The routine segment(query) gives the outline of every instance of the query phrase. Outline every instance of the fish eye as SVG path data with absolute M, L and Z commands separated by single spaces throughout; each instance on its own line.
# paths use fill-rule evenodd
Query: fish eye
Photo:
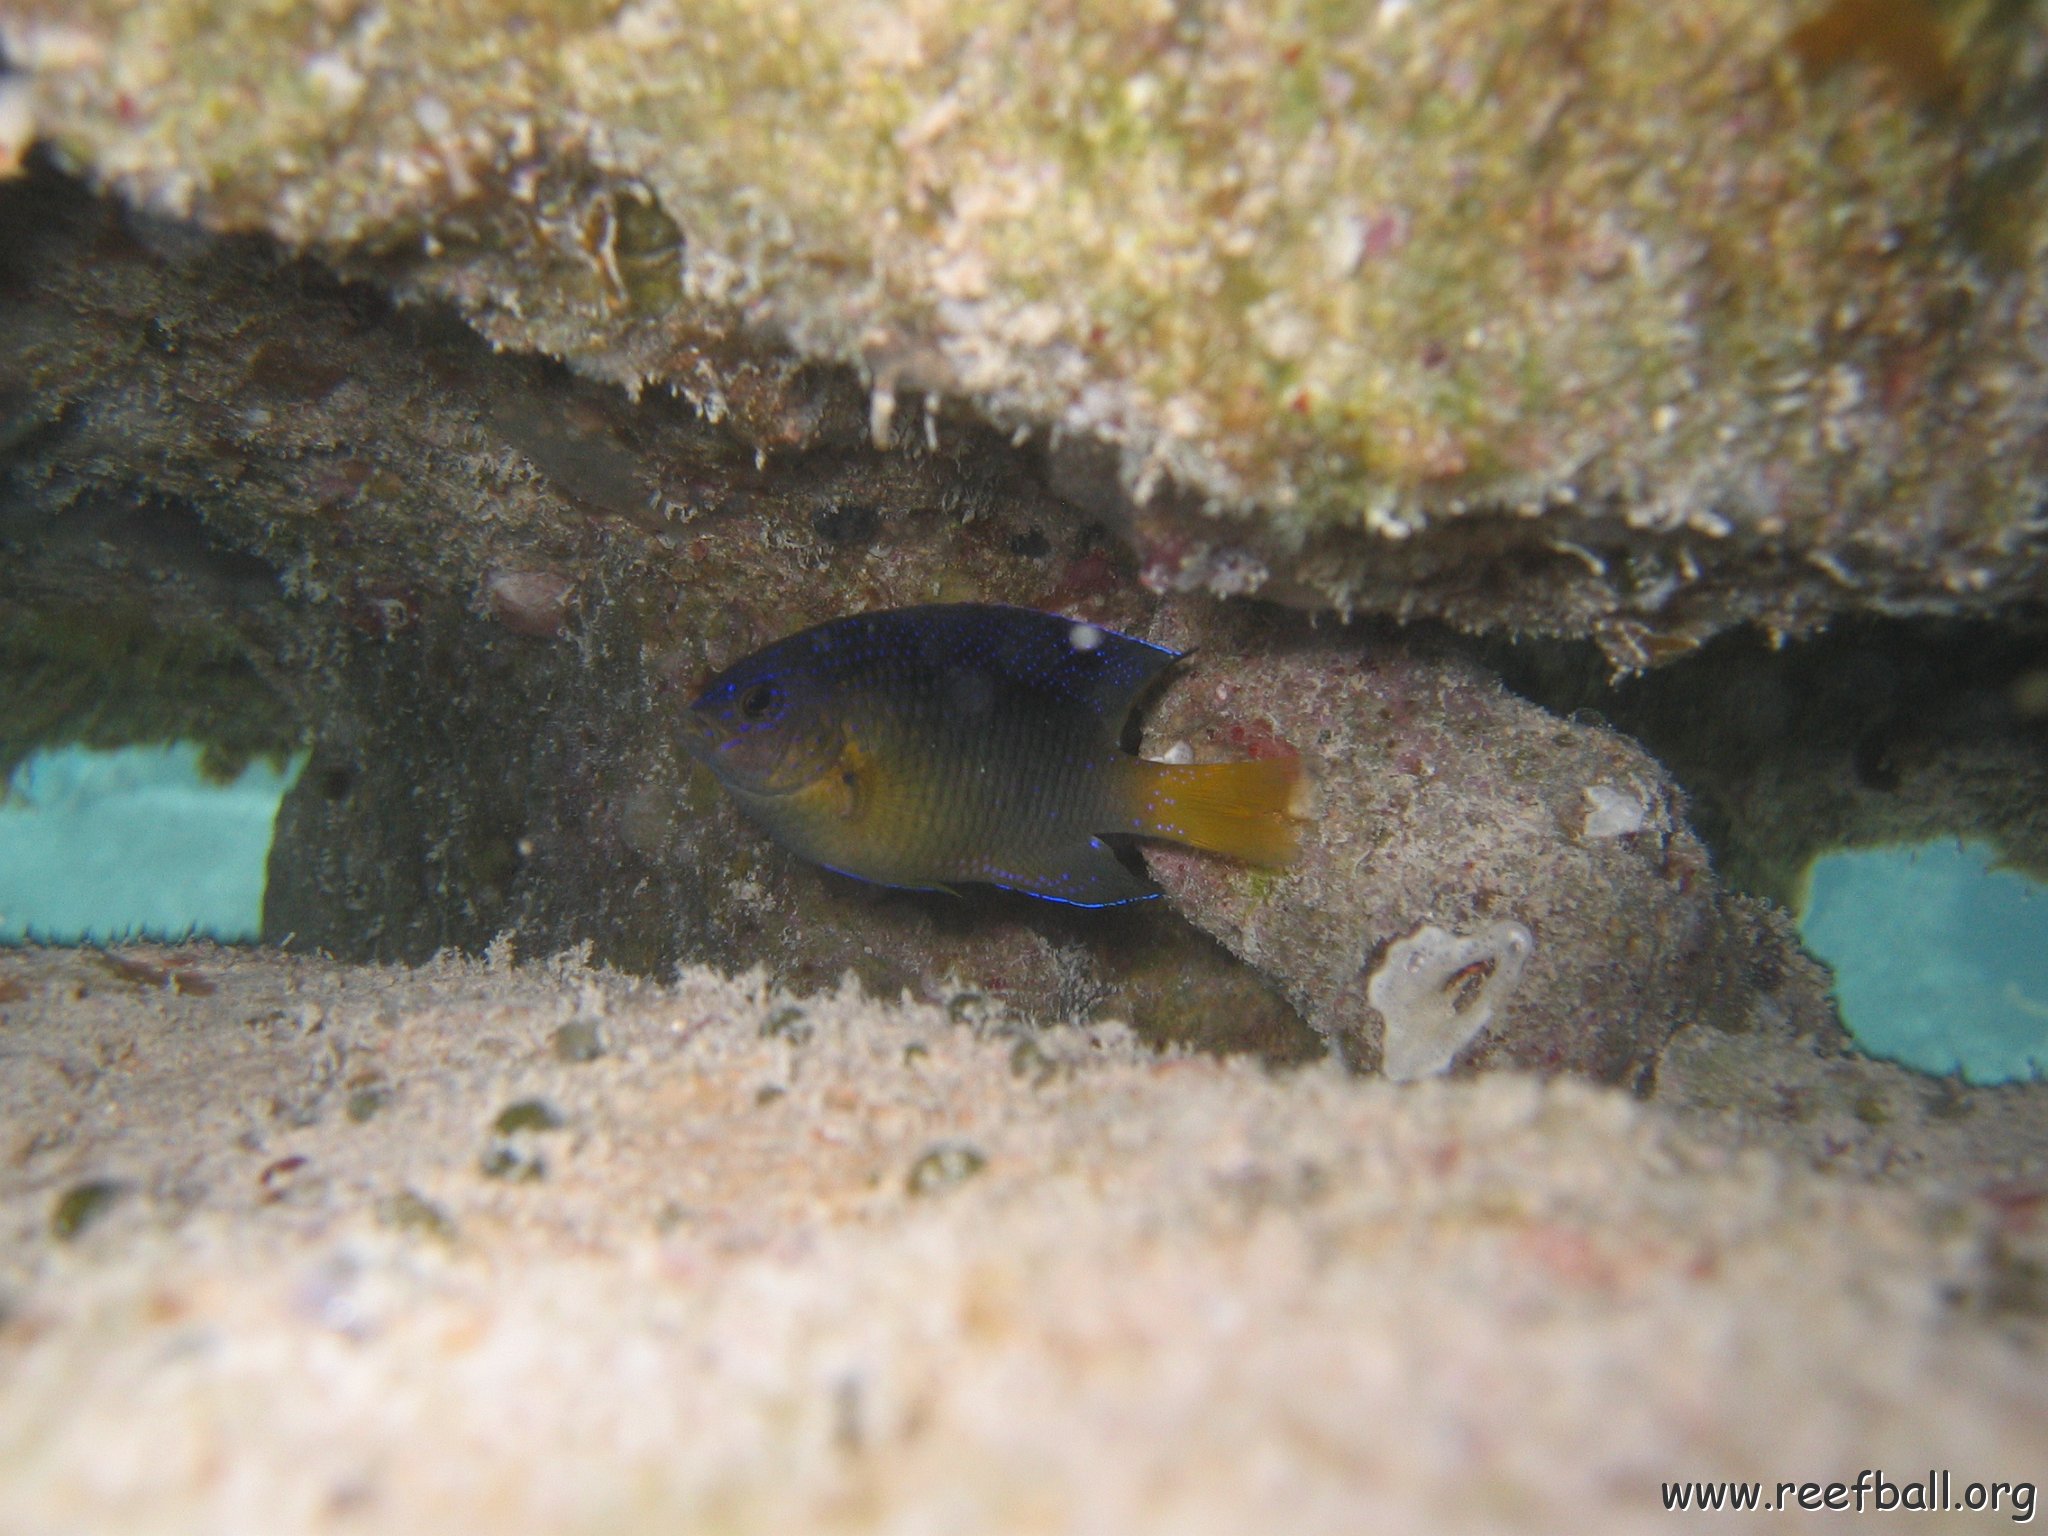
M 738 707 L 742 716 L 749 721 L 761 721 L 770 714 L 778 700 L 778 692 L 771 684 L 759 683 L 746 690 L 738 699 Z

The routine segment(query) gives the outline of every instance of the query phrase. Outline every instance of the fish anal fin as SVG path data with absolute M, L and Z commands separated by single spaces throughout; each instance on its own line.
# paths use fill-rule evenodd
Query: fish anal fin
M 977 876 L 995 885 L 1055 902 L 1088 907 L 1110 906 L 1158 897 L 1159 891 L 1150 881 L 1127 868 L 1108 845 L 1093 837 L 1087 840 L 1033 854 L 1030 858 L 989 859 Z

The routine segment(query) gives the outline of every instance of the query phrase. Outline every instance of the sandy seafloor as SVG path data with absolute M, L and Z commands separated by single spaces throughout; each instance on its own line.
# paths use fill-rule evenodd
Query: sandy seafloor
M 160 1531 L 1300 1532 L 1754 1528 L 1757 1517 L 1664 1515 L 1658 1485 L 1682 1478 L 1821 1480 L 1950 1470 L 1955 1486 L 2048 1473 L 2048 1211 L 2038 1150 L 1876 1182 L 1712 1138 L 1620 1093 L 1513 1078 L 1394 1087 L 1319 1067 L 1276 1076 L 1250 1062 L 1149 1054 L 1119 1029 L 1012 1031 L 971 996 L 947 1010 L 838 995 L 796 1001 L 695 971 L 664 987 L 578 966 L 446 962 L 411 972 L 201 947 L 0 953 L 0 1533 Z M 1895 1516 L 1911 1530 L 2005 1528 L 2008 1515 Z M 1853 1516 L 1820 1513 L 1764 1521 L 1838 1529 Z

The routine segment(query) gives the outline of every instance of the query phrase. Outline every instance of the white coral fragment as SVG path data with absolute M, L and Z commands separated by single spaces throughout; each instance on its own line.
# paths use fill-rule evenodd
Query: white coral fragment
M 1610 839 L 1640 832 L 1646 824 L 1648 807 L 1639 793 L 1603 784 L 1585 786 L 1582 792 L 1588 808 L 1583 831 L 1585 840 Z
M 1486 1030 L 1499 1008 L 1516 989 L 1535 945 L 1532 933 L 1520 923 L 1504 919 L 1466 936 L 1427 923 L 1390 946 L 1383 962 L 1368 980 L 1367 999 L 1385 1021 L 1381 1070 L 1393 1081 L 1413 1081 L 1446 1071 L 1460 1050 Z

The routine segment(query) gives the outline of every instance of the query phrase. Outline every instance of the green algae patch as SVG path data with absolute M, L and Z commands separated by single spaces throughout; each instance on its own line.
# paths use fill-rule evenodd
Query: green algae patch
M 601 1030 L 596 1021 L 584 1019 L 571 1021 L 557 1028 L 551 1038 L 551 1050 L 557 1060 L 566 1064 L 585 1064 L 604 1056 L 606 1049 Z
M 504 1108 L 493 1122 L 493 1133 L 502 1136 L 510 1136 L 525 1132 L 541 1132 L 561 1129 L 566 1122 L 559 1111 L 544 1100 L 529 1099 L 516 1102 Z
M 454 1242 L 457 1235 L 456 1223 L 446 1210 L 436 1203 L 408 1188 L 380 1201 L 375 1210 L 380 1223 L 395 1230 L 430 1238 L 445 1244 Z
M 130 1187 L 121 1181 L 101 1179 L 88 1181 L 72 1186 L 57 1201 L 50 1216 L 49 1227 L 52 1236 L 63 1243 L 75 1240 L 103 1219 L 119 1201 L 130 1192 Z
M 967 1143 L 955 1142 L 942 1144 L 928 1149 L 913 1163 L 906 1177 L 905 1189 L 912 1197 L 929 1197 L 951 1189 L 981 1173 L 987 1167 L 987 1157 L 980 1149 Z

